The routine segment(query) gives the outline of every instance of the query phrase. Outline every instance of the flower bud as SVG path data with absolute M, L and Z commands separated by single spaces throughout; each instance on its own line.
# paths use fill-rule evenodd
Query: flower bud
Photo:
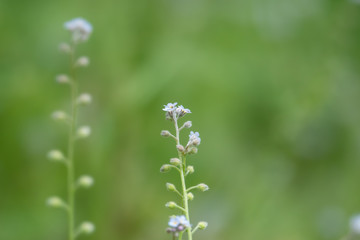
M 59 50 L 62 52 L 67 53 L 71 53 L 71 48 L 69 44 L 65 43 L 61 43 L 59 46 Z
M 167 190 L 171 191 L 175 191 L 176 189 L 175 185 L 170 183 L 166 183 L 166 186 Z
M 187 173 L 190 174 L 194 173 L 194 167 L 190 165 L 190 166 L 187 167 Z
M 206 184 L 202 183 L 200 184 L 198 184 L 197 187 L 198 189 L 204 192 L 205 191 L 209 190 L 209 188 Z
M 207 222 L 203 221 L 202 221 L 198 223 L 198 228 L 201 230 L 203 230 L 207 228 L 208 224 Z
M 189 200 L 193 200 L 194 198 L 194 197 L 193 193 L 189 192 L 187 195 L 187 197 Z
M 56 76 L 56 82 L 63 84 L 67 84 L 70 83 L 70 79 L 67 75 L 63 74 Z
M 177 205 L 175 202 L 171 201 L 169 203 L 168 201 L 165 205 L 165 207 L 169 208 L 170 209 L 174 209 Z
M 86 175 L 81 176 L 78 180 L 78 186 L 86 188 L 90 188 L 94 183 L 94 179 L 90 176 Z
M 82 233 L 86 234 L 90 234 L 94 232 L 95 231 L 95 227 L 93 223 L 89 222 L 83 222 L 80 226 L 79 231 Z
M 189 154 L 196 154 L 198 152 L 198 148 L 194 147 L 191 147 L 188 151 Z
M 170 163 L 176 166 L 180 165 L 181 164 L 181 160 L 177 158 L 171 158 L 170 161 Z
M 161 136 L 166 137 L 172 136 L 171 135 L 171 133 L 170 132 L 166 130 L 162 130 L 161 132 Z
M 62 152 L 58 150 L 51 150 L 47 155 L 47 156 L 49 160 L 57 162 L 58 161 L 64 161 L 65 159 L 65 158 Z
M 76 65 L 82 67 L 87 67 L 89 65 L 90 61 L 88 57 L 84 56 L 81 57 L 77 60 Z
M 91 103 L 92 99 L 91 95 L 87 93 L 84 93 L 80 95 L 77 100 L 77 103 L 83 105 L 87 105 Z
M 178 151 L 183 152 L 185 151 L 184 147 L 181 145 L 177 145 L 176 147 Z
M 68 117 L 66 113 L 62 111 L 56 111 L 52 113 L 52 118 L 55 120 L 62 121 L 67 119 Z
M 77 136 L 80 138 L 84 138 L 88 137 L 91 133 L 91 128 L 88 126 L 84 126 L 80 127 L 77 131 Z
M 52 207 L 57 208 L 63 207 L 65 204 L 62 199 L 56 196 L 55 196 L 48 198 L 46 202 L 48 206 Z
M 200 140 L 198 139 L 194 139 L 192 142 L 192 143 L 194 146 L 198 146 L 200 144 Z
M 170 171 L 171 167 L 171 165 L 167 164 L 166 164 L 162 165 L 162 167 L 160 168 L 160 172 L 164 172 L 162 173 Z
M 184 123 L 183 127 L 186 128 L 191 128 L 192 124 L 192 122 L 190 121 L 188 121 Z

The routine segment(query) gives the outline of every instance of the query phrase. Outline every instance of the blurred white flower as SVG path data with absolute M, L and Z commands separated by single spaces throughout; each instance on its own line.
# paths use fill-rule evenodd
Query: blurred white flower
M 66 75 L 65 74 L 61 74 L 61 75 L 56 76 L 56 80 L 58 83 L 65 84 L 70 82 L 70 78 Z
M 95 231 L 95 227 L 93 223 L 89 222 L 84 222 L 80 225 L 80 229 L 81 233 L 90 234 L 94 232 Z
M 91 128 L 88 126 L 83 126 L 79 128 L 77 132 L 78 137 L 83 138 L 84 138 L 88 137 L 91 133 Z
M 74 41 L 77 42 L 83 42 L 87 40 L 92 32 L 92 26 L 89 22 L 82 18 L 76 18 L 69 21 L 64 24 L 65 28 L 71 32 L 72 32 L 72 36 Z
M 91 95 L 87 93 L 84 93 L 80 95 L 77 100 L 78 104 L 81 104 L 85 105 L 90 104 L 92 100 L 92 96 Z
M 360 234 L 360 214 L 358 215 L 357 215 L 351 218 L 350 223 L 350 227 L 352 231 L 353 232 L 357 234 Z
M 63 161 L 65 158 L 62 152 L 58 150 L 52 150 L 48 153 L 47 158 L 48 156 L 49 160 L 54 161 Z
M 87 188 L 91 187 L 94 183 L 94 179 L 90 176 L 86 175 L 81 176 L 78 180 L 78 185 L 82 187 Z
M 61 121 L 62 120 L 66 120 L 68 117 L 66 113 L 62 111 L 56 111 L 52 113 L 52 117 L 53 119 Z
M 84 67 L 88 66 L 90 62 L 89 58 L 85 56 L 83 56 L 79 58 L 76 63 L 77 66 Z
M 46 202 L 47 202 L 47 206 L 48 205 L 51 207 L 60 208 L 58 207 L 63 207 L 64 205 L 64 203 L 62 199 L 56 196 L 55 196 L 48 198 Z

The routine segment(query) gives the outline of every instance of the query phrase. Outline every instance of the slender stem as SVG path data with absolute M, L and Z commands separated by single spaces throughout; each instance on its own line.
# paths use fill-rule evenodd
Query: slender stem
M 74 43 L 71 55 L 70 64 L 71 64 L 70 68 L 72 77 L 71 92 L 71 112 L 69 133 L 68 150 L 68 177 L 67 181 L 68 195 L 68 203 L 69 207 L 68 214 L 68 222 L 69 240 L 74 240 L 75 238 L 74 228 L 75 224 L 75 215 L 74 210 L 75 206 L 74 195 L 75 188 L 74 187 L 74 158 L 75 144 L 76 136 L 75 136 L 77 117 L 77 106 L 76 102 L 77 90 L 76 74 L 74 65 L 75 59 L 74 61 L 75 53 L 75 45 Z
M 193 186 L 187 189 L 187 192 L 192 191 L 190 190 L 194 189 L 198 188 L 198 185 L 194 186 Z
M 198 230 L 199 226 L 199 224 L 193 229 L 192 234 L 193 234 Z
M 186 162 L 186 158 L 179 150 L 178 152 L 179 158 L 181 161 L 180 175 L 182 187 L 183 195 L 183 202 L 185 215 L 189 223 L 190 223 L 189 210 L 188 203 L 188 199 L 186 185 L 185 180 Z M 176 132 L 176 141 L 177 145 L 180 145 L 179 133 L 179 129 L 176 116 L 174 116 L 174 120 Z M 192 240 L 192 234 L 191 225 L 186 229 L 188 233 L 188 240 Z M 179 237 L 179 240 L 181 240 L 181 237 Z

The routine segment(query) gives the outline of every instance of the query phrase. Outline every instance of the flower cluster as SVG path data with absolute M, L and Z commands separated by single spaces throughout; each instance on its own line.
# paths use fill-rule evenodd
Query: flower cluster
M 180 215 L 182 216 L 171 216 L 169 221 L 168 223 L 169 227 L 166 231 L 169 233 L 171 233 L 176 237 L 178 237 L 180 232 L 184 231 L 187 227 L 190 227 L 190 223 L 189 222 L 184 215 Z
M 76 18 L 69 21 L 64 24 L 64 27 L 72 33 L 72 38 L 74 42 L 83 42 L 87 40 L 92 32 L 92 25 L 88 22 L 82 18 Z
M 89 93 L 78 94 L 78 84 L 75 72 L 78 67 L 86 67 L 89 63 L 89 59 L 86 57 L 79 57 L 76 61 L 75 56 L 76 45 L 87 40 L 92 31 L 92 25 L 85 20 L 80 18 L 77 18 L 65 23 L 65 28 L 71 32 L 72 36 L 72 45 L 63 42 L 60 46 L 60 50 L 71 56 L 71 67 L 72 77 L 62 73 L 56 77 L 56 82 L 60 84 L 64 84 L 69 86 L 71 91 L 71 111 L 69 114 L 61 110 L 53 111 L 52 118 L 60 122 L 64 122 L 69 128 L 68 145 L 67 154 L 65 154 L 61 151 L 56 149 L 49 152 L 47 156 L 50 161 L 63 163 L 67 168 L 67 184 L 68 192 L 67 201 L 65 201 L 59 197 L 55 196 L 48 198 L 46 202 L 48 206 L 56 208 L 62 208 L 68 212 L 69 234 L 69 240 L 74 240 L 79 234 L 90 234 L 95 230 L 95 226 L 90 222 L 82 222 L 75 232 L 74 222 L 75 208 L 75 191 L 79 188 L 89 188 L 94 184 L 94 180 L 91 176 L 85 175 L 80 176 L 76 182 L 74 179 L 74 161 L 75 141 L 90 136 L 91 132 L 91 128 L 88 126 L 77 126 L 77 116 L 78 108 L 82 105 L 86 105 L 90 104 L 92 99 Z
M 184 215 L 170 217 L 169 226 L 170 226 L 167 230 L 168 233 L 172 233 L 174 238 L 182 239 L 182 234 L 186 231 L 188 235 L 188 240 L 192 240 L 192 235 L 199 229 L 205 229 L 208 224 L 202 221 L 198 223 L 196 227 L 193 230 L 190 223 L 189 202 L 194 199 L 194 194 L 190 191 L 195 190 L 206 191 L 210 189 L 206 184 L 202 183 L 196 185 L 188 188 L 186 186 L 185 178 L 194 172 L 194 167 L 186 164 L 186 156 L 199 152 L 197 147 L 201 144 L 200 133 L 191 131 L 189 135 L 189 140 L 185 146 L 181 145 L 180 140 L 180 133 L 183 129 L 192 127 L 192 122 L 190 121 L 185 122 L 180 128 L 178 124 L 178 120 L 191 112 L 190 110 L 185 108 L 181 105 L 177 107 L 177 103 L 167 103 L 162 110 L 166 112 L 166 119 L 174 122 L 175 130 L 175 134 L 173 134 L 167 130 L 162 130 L 160 134 L 164 137 L 170 137 L 174 139 L 176 143 L 176 147 L 179 157 L 171 158 L 169 164 L 165 164 L 160 168 L 160 172 L 167 172 L 175 168 L 180 174 L 181 188 L 179 191 L 173 183 L 166 183 L 166 189 L 179 195 L 182 201 L 180 205 L 173 201 L 168 202 L 164 205 L 170 209 L 179 209 Z
M 192 113 L 191 112 L 189 109 L 185 109 L 182 105 L 178 106 L 175 105 L 177 105 L 176 101 L 175 103 L 169 103 L 166 105 L 164 105 L 163 111 L 166 111 L 166 119 L 170 120 L 174 120 L 180 118 L 184 116 L 188 113 Z

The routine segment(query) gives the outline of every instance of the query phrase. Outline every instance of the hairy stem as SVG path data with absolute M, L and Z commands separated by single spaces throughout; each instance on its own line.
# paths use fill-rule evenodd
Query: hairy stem
M 186 158 L 179 150 L 178 152 L 179 158 L 181 161 L 180 175 L 182 188 L 183 196 L 183 204 L 185 215 L 189 223 L 190 223 L 189 209 L 188 204 L 188 200 L 186 184 L 185 180 L 186 162 Z M 176 117 L 174 117 L 174 120 L 176 132 L 176 141 L 177 145 L 180 145 L 179 130 L 179 129 Z M 188 234 L 188 240 L 192 240 L 192 235 L 191 224 L 186 230 Z M 179 240 L 181 240 L 182 236 L 183 235 L 179 236 Z

